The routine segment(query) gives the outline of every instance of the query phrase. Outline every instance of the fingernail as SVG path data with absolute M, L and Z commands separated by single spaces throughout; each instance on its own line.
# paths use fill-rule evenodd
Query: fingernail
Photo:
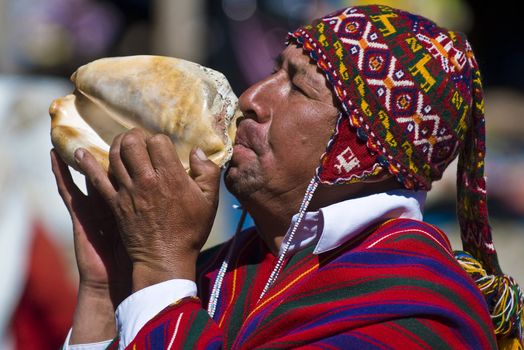
M 82 159 L 84 157 L 85 153 L 83 149 L 77 149 L 74 153 L 74 157 L 76 162 L 79 163 Z
M 195 153 L 195 154 L 200 160 L 205 161 L 208 159 L 206 155 L 200 148 L 196 148 Z

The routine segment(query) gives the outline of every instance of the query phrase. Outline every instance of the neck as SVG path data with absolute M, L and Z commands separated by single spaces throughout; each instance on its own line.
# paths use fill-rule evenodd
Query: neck
M 265 242 L 268 247 L 273 254 L 277 255 L 284 237 L 288 230 L 293 216 L 298 212 L 306 191 L 306 187 L 302 186 L 301 187 L 277 196 L 261 196 L 255 195 L 246 199 L 239 199 L 244 209 L 248 211 L 254 222 L 258 233 Z M 401 188 L 400 184 L 391 177 L 383 181 L 375 183 L 360 183 L 344 185 L 319 185 L 307 209 L 309 211 L 315 211 L 332 204 L 340 202 L 348 199 L 361 197 L 391 190 Z
M 305 192 L 305 186 L 300 186 L 284 193 L 276 194 L 262 193 L 258 192 L 251 195 L 247 198 L 237 198 L 242 206 L 251 216 L 255 224 L 258 233 L 264 241 L 269 249 L 274 255 L 278 254 L 281 243 L 290 225 L 293 215 L 298 212 L 301 202 Z

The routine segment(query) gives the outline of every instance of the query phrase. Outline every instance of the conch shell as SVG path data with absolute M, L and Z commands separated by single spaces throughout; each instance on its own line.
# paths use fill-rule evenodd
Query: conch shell
M 240 113 L 237 108 L 238 101 L 227 80 L 221 73 L 195 63 L 170 57 L 152 56 L 130 56 L 99 59 L 81 67 L 72 75 L 71 79 L 75 86 L 74 93 L 54 100 L 49 109 L 51 117 L 51 137 L 53 145 L 65 162 L 75 168 L 74 151 L 81 146 L 90 151 L 107 172 L 109 164 L 108 155 L 109 147 L 115 136 L 134 127 L 140 127 L 150 134 L 162 133 L 170 136 L 184 168 L 189 170 L 189 154 L 192 147 L 199 147 L 216 165 L 223 166 L 231 157 L 233 143 L 236 131 L 236 120 Z

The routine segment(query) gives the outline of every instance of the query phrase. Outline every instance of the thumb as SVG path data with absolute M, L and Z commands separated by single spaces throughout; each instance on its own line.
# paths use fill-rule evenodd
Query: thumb
M 215 163 L 208 159 L 207 155 L 199 148 L 193 148 L 190 154 L 190 175 L 208 199 L 213 201 L 217 200 L 220 180 L 220 168 Z

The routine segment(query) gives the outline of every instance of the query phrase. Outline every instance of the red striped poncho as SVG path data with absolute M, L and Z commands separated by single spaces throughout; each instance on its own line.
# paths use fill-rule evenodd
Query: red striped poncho
M 259 296 L 276 261 L 254 229 L 245 230 L 236 240 L 234 257 L 225 276 L 215 316 L 211 320 L 205 309 L 211 289 L 230 242 L 221 245 L 202 254 L 200 259 L 199 298 L 186 298 L 166 308 L 144 326 L 127 349 L 397 349 L 496 349 L 496 341 L 485 301 L 472 281 L 454 260 L 448 240 L 440 230 L 428 224 L 408 219 L 395 219 L 369 229 L 366 233 L 334 250 L 318 255 L 312 254 L 313 246 L 300 250 L 288 260 L 278 279 L 260 301 Z M 116 341 L 110 348 L 117 348 Z

